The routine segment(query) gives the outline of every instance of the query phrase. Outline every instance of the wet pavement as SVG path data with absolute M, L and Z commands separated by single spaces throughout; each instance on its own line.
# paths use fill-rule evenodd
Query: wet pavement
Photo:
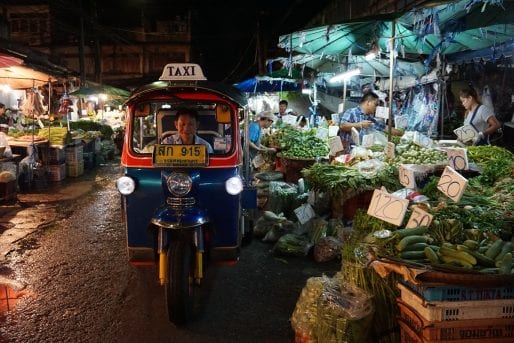
M 46 184 L 41 188 L 17 193 L 16 199 L 0 203 L 0 266 L 6 261 L 6 256 L 16 248 L 16 244 L 36 232 L 54 224 L 60 215 L 57 204 L 61 202 L 77 199 L 92 191 L 98 179 L 92 174 L 87 173 L 79 177 L 66 179 L 59 182 L 51 182 Z M 3 273 L 0 267 L 0 316 L 14 307 L 17 301 L 27 294 L 25 283 L 13 279 Z

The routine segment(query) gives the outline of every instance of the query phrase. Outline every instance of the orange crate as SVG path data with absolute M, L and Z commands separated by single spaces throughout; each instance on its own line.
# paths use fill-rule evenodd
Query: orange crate
M 400 310 L 399 321 L 401 329 L 402 342 L 440 342 L 463 343 L 483 343 L 488 342 L 495 343 L 514 342 L 514 318 L 508 318 L 494 319 L 486 318 L 482 319 L 460 320 L 437 322 L 431 322 L 427 320 L 400 299 L 398 297 L 397 302 Z

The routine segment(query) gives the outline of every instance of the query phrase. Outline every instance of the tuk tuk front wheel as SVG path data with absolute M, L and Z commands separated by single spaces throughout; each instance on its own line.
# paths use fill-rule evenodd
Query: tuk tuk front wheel
M 165 288 L 165 297 L 169 320 L 179 326 L 185 325 L 190 320 L 195 317 L 198 308 L 199 288 L 194 279 L 195 259 L 195 249 L 191 242 L 183 240 L 179 240 L 170 242 L 167 256 L 168 265 L 168 269 Z

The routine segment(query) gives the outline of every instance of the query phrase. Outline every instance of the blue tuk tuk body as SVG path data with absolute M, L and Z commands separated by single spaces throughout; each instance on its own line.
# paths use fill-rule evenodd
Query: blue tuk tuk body
M 183 325 L 190 317 L 195 285 L 199 285 L 203 275 L 203 257 L 206 252 L 211 258 L 238 259 L 244 233 L 251 227 L 246 212 L 256 207 L 256 193 L 249 180 L 249 162 L 245 157 L 249 147 L 244 147 L 240 122 L 247 121 L 246 98 L 235 89 L 206 81 L 200 67 L 194 64 L 170 64 L 165 67 L 160 80 L 135 90 L 127 101 L 126 129 L 121 160 L 123 176 L 118 179 L 117 186 L 121 194 L 121 206 L 127 233 L 128 262 L 136 265 L 145 264 L 158 265 L 160 282 L 166 289 L 168 313 L 172 322 Z M 197 135 L 210 144 L 170 145 L 165 143 L 164 137 L 177 134 L 175 112 L 184 107 L 194 109 L 197 114 Z

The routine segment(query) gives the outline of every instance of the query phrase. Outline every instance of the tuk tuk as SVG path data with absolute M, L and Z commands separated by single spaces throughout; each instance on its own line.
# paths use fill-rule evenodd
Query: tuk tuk
M 204 263 L 210 259 L 222 259 L 237 260 L 244 237 L 251 237 L 251 211 L 257 207 L 256 191 L 251 181 L 247 141 L 244 136 L 248 129 L 248 109 L 245 96 L 233 87 L 207 82 L 200 65 L 188 63 L 173 63 L 165 66 L 159 81 L 141 87 L 133 91 L 127 102 L 127 114 L 124 141 L 121 157 L 122 175 L 116 182 L 117 188 L 121 195 L 121 209 L 126 230 L 129 262 L 134 265 L 157 265 L 159 282 L 164 288 L 169 321 L 183 326 L 197 314 L 199 289 L 204 275 Z M 194 144 L 182 144 L 181 139 L 170 140 L 165 137 L 178 137 L 178 111 L 185 109 L 195 112 L 196 138 Z M 244 123 L 244 129 L 240 129 L 240 123 Z

